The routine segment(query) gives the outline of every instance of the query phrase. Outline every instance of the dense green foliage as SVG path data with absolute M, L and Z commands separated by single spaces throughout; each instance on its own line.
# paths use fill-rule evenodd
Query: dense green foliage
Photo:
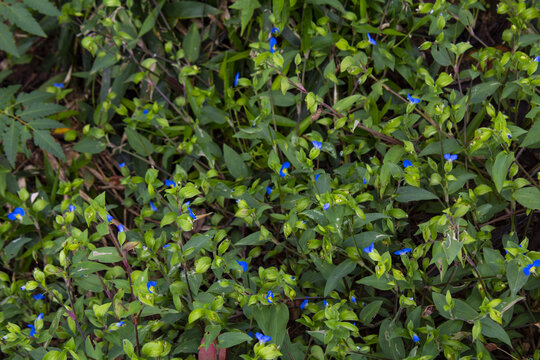
M 137 0 L 0 1 L 0 54 L 4 59 L 0 74 L 0 197 L 3 205 L 0 211 L 0 350 L 9 359 L 274 359 L 539 359 L 540 285 L 540 165 L 540 43 L 538 2 L 509 0 L 418 3 L 410 1 L 266 0 L 209 1 Z

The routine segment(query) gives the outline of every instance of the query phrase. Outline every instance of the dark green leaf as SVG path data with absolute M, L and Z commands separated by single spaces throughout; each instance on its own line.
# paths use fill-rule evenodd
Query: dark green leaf
M 232 176 L 236 178 L 244 178 L 249 175 L 249 171 L 242 158 L 242 157 L 231 148 L 225 144 L 223 146 L 224 159 L 228 169 Z
M 158 9 L 156 8 L 147 16 L 141 27 L 138 35 L 139 37 L 140 38 L 149 31 L 152 30 L 155 24 L 155 20 L 158 12 Z
M 88 259 L 97 261 L 103 263 L 114 263 L 122 260 L 122 256 L 119 255 L 115 247 L 102 247 L 94 250 L 89 254 Z
M 476 85 L 471 89 L 470 96 L 470 103 L 475 104 L 480 103 L 485 100 L 490 96 L 500 87 L 501 83 L 497 82 L 489 82 Z
M 519 203 L 525 207 L 529 209 L 536 210 L 540 210 L 540 190 L 534 187 L 525 187 L 520 189 L 519 189 L 513 193 L 512 197 Z
M 240 332 L 236 331 L 234 332 L 228 332 L 221 334 L 218 338 L 218 342 L 219 348 L 228 348 L 239 344 L 245 342 L 253 340 L 250 336 L 243 332 Z
M 58 113 L 66 109 L 65 107 L 52 103 L 32 103 L 22 111 L 17 113 L 18 116 L 27 121 L 34 119 L 42 118 L 50 115 Z
M 129 127 L 125 127 L 125 132 L 129 143 L 132 148 L 140 155 L 145 157 L 151 155 L 154 151 L 152 143 L 145 137 L 141 135 L 135 130 Z
M 499 340 L 511 347 L 512 346 L 511 341 L 508 335 L 504 329 L 498 324 L 494 321 L 488 317 L 484 317 L 484 318 L 480 320 L 481 324 L 481 332 L 484 336 L 494 338 Z
M 381 349 L 385 355 L 389 358 L 393 360 L 400 360 L 404 359 L 406 355 L 402 339 L 397 335 L 396 326 L 395 322 L 389 319 L 385 319 L 382 323 L 379 330 L 379 344 Z
M 514 153 L 507 154 L 504 152 L 499 152 L 496 157 L 495 161 L 491 170 L 491 175 L 497 190 L 500 193 L 508 171 L 513 161 L 514 157 Z
M 33 135 L 34 143 L 42 149 L 48 152 L 58 158 L 65 161 L 65 155 L 61 147 L 50 134 L 47 130 L 36 130 Z
M 521 288 L 525 285 L 529 277 L 523 273 L 523 266 L 520 267 L 519 263 L 516 259 L 512 259 L 507 263 L 506 268 L 506 274 L 510 291 L 512 295 L 516 295 Z
M 12 167 L 15 167 L 15 162 L 20 136 L 20 125 L 13 119 L 11 119 L 11 124 L 7 129 L 4 135 L 2 140 L 5 153 L 8 160 Z
M 238 0 L 229 7 L 233 9 L 240 10 L 241 14 L 241 35 L 242 35 L 249 21 L 252 19 L 254 10 L 260 7 L 260 3 L 256 0 Z
M 73 146 L 73 150 L 82 153 L 96 154 L 101 152 L 106 148 L 106 144 L 96 139 L 90 138 L 83 138 L 83 139 Z
M 13 35 L 8 26 L 7 26 L 2 22 L 0 22 L 0 50 L 2 50 L 16 57 L 19 57 L 19 53 L 16 46 L 13 36 Z
M 19 237 L 9 242 L 7 246 L 2 250 L 3 256 L 4 254 L 4 261 L 8 262 L 12 259 L 17 256 L 19 252 L 24 245 L 25 244 L 32 240 L 31 238 L 23 237 Z
M 197 27 L 195 23 L 193 23 L 190 28 L 184 39 L 183 48 L 185 52 L 187 60 L 191 62 L 195 62 L 199 57 L 201 38 Z
M 360 321 L 364 324 L 370 324 L 373 319 L 377 314 L 383 302 L 382 300 L 376 300 L 378 301 L 373 301 L 368 304 L 364 307 L 360 313 L 359 318 Z
M 398 196 L 396 197 L 396 201 L 403 203 L 413 201 L 430 200 L 434 200 L 439 198 L 434 194 L 429 191 L 422 188 L 418 188 L 410 186 L 405 186 L 400 188 L 398 192 Z
M 256 321 L 264 334 L 272 337 L 272 342 L 279 346 L 280 346 L 287 332 L 287 325 L 289 318 L 289 311 L 287 306 L 283 303 L 279 303 L 264 308 L 253 312 Z
M 324 291 L 324 296 L 328 296 L 331 291 L 335 289 L 339 282 L 349 274 L 356 268 L 356 263 L 350 260 L 346 260 L 334 268 L 334 269 L 330 274 L 327 280 L 326 285 Z
M 47 0 L 23 0 L 26 5 L 31 8 L 45 15 L 56 16 L 60 16 L 61 12 L 52 4 Z
M 540 120 L 539 122 L 538 120 L 533 123 L 521 145 L 521 146 L 531 148 L 540 148 Z
M 163 8 L 163 12 L 167 18 L 184 19 L 202 17 L 210 15 L 216 15 L 220 14 L 220 11 L 214 7 L 207 4 L 203 2 L 189 1 L 180 1 L 175 3 L 166 4 Z
M 21 3 L 16 3 L 9 6 L 7 6 L 0 4 L 0 14 L 9 19 L 9 21 L 14 23 L 21 29 L 31 34 L 43 37 L 47 37 L 38 23 Z
M 30 122 L 29 121 L 29 126 L 34 129 L 40 130 L 51 129 L 60 128 L 65 126 L 61 123 L 57 121 L 49 119 L 45 119 L 43 118 L 41 119 L 34 120 Z

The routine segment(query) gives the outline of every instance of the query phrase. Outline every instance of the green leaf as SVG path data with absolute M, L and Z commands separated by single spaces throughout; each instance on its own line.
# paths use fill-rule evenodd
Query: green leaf
M 254 10 L 260 7 L 260 3 L 256 0 L 238 0 L 229 7 L 241 11 L 241 35 L 242 35 L 249 21 L 252 19 Z
M 151 155 L 154 151 L 152 143 L 145 137 L 141 135 L 135 130 L 129 127 L 125 127 L 125 132 L 129 143 L 132 148 L 140 155 L 145 157 Z
M 391 284 L 389 284 L 390 280 L 391 279 L 385 279 L 385 277 L 377 278 L 376 274 L 371 275 L 363 278 L 357 281 L 358 284 L 360 284 L 375 288 L 383 291 L 391 289 L 395 286 Z
M 343 5 L 340 1 L 336 0 L 309 0 L 309 2 L 315 5 L 328 5 L 339 11 L 343 13 L 347 12 L 346 11 Z
M 189 62 L 195 62 L 199 57 L 201 38 L 198 29 L 195 23 L 193 23 L 190 28 L 184 39 L 183 46 L 184 52 L 185 50 L 186 57 Z
M 89 261 L 81 261 L 83 262 L 78 262 L 70 266 L 70 272 L 72 276 L 77 276 L 86 275 L 94 273 L 98 271 L 105 271 L 110 269 L 110 267 L 100 263 Z
M 489 82 L 476 85 L 471 89 L 470 96 L 470 103 L 475 104 L 480 103 L 485 100 L 490 96 L 500 87 L 501 83 L 497 82 Z
M 512 197 L 519 203 L 525 207 L 529 209 L 536 210 L 540 210 L 540 190 L 534 187 L 525 187 L 520 189 L 519 189 L 513 193 Z
M 533 124 L 527 133 L 527 134 L 525 138 L 521 144 L 522 147 L 535 148 L 540 148 L 540 121 L 536 120 Z
M 93 260 L 104 263 L 112 263 L 117 262 L 122 260 L 122 257 L 118 253 L 115 247 L 102 247 L 96 249 L 92 251 L 88 257 L 89 260 Z
M 349 274 L 356 268 L 356 263 L 350 260 L 346 260 L 342 262 L 342 263 L 335 267 L 328 277 L 324 291 L 325 298 L 331 291 L 335 289 L 339 282 L 343 279 Z
M 16 57 L 20 56 L 16 45 L 14 40 L 13 35 L 8 26 L 7 26 L 2 22 L 0 22 L 0 49 Z
M 503 342 L 512 348 L 512 345 L 509 337 L 505 330 L 498 324 L 488 317 L 484 317 L 484 318 L 480 320 L 481 326 L 481 332 L 484 336 L 494 338 L 499 340 Z
M 22 112 L 17 112 L 17 115 L 23 119 L 23 120 L 30 121 L 34 119 L 42 118 L 50 115 L 58 113 L 66 109 L 65 107 L 52 103 L 32 103 L 25 108 Z
M 48 152 L 61 160 L 65 161 L 65 155 L 62 148 L 55 140 L 50 134 L 47 130 L 36 130 L 33 135 L 34 143 L 42 149 Z
M 363 308 L 361 312 L 360 311 L 359 320 L 364 324 L 370 324 L 373 319 L 377 314 L 383 302 L 382 300 L 376 300 L 378 301 L 373 301 L 371 302 Z
M 426 200 L 434 200 L 439 198 L 434 194 L 429 191 L 422 188 L 418 188 L 410 186 L 405 186 L 400 188 L 399 189 L 397 198 L 396 196 L 396 201 L 404 203 L 406 202 Z
M 396 360 L 400 360 L 404 359 L 406 355 L 402 339 L 397 335 L 398 331 L 398 327 L 395 322 L 389 319 L 385 319 L 382 323 L 379 330 L 379 344 L 381 349 L 386 356 L 391 359 Z
M 139 31 L 138 37 L 140 38 L 149 31 L 152 30 L 155 24 L 155 20 L 157 16 L 158 9 L 156 7 L 147 17 L 143 23 Z
M 34 120 L 30 122 L 29 123 L 30 127 L 34 129 L 42 130 L 60 128 L 65 126 L 61 123 L 55 120 L 47 119 L 43 118 L 41 119 Z
M 7 129 L 4 135 L 2 140 L 5 153 L 8 160 L 12 167 L 15 167 L 15 163 L 18 147 L 20 136 L 20 124 L 16 123 L 14 119 L 12 119 L 11 124 Z
M 441 73 L 436 81 L 436 85 L 441 88 L 445 87 L 453 82 L 453 80 L 451 76 L 444 72 L 442 73 Z
M 225 163 L 229 171 L 233 177 L 238 178 L 245 178 L 249 175 L 249 171 L 242 158 L 242 157 L 231 148 L 225 144 L 223 146 L 223 150 Z
M 272 337 L 272 341 L 278 346 L 280 347 L 287 332 L 287 325 L 289 318 L 289 311 L 287 306 L 282 303 L 275 304 L 253 312 L 253 316 L 264 334 Z
M 150 357 L 159 357 L 164 351 L 165 350 L 162 342 L 160 341 L 152 341 L 144 344 L 141 351 L 143 355 Z
M 47 37 L 38 23 L 32 16 L 28 11 L 25 6 L 19 3 L 15 3 L 10 6 L 7 6 L 0 4 L 0 13 L 11 22 L 16 24 L 19 28 L 31 34 L 43 37 Z
M 111 54 L 108 53 L 102 56 L 99 56 L 96 58 L 90 71 L 90 74 L 94 74 L 102 70 L 110 67 L 114 65 L 117 61 L 116 57 Z
M 335 104 L 334 109 L 339 112 L 350 109 L 350 108 L 354 103 L 364 97 L 363 96 L 358 94 L 356 95 L 352 95 L 344 98 L 340 100 Z
M 478 314 L 471 306 L 464 301 L 459 299 L 453 299 L 455 303 L 454 309 L 451 309 L 452 315 L 459 319 L 466 320 L 472 320 L 476 318 Z M 452 319 L 452 317 L 448 311 L 444 310 L 444 306 L 447 304 L 446 299 L 444 295 L 438 293 L 432 292 L 432 298 L 437 310 L 439 311 L 440 315 L 448 319 Z
M 42 14 L 52 16 L 60 16 L 61 12 L 52 4 L 47 0 L 23 0 L 24 3 L 29 7 L 35 10 L 36 10 Z
M 166 4 L 163 8 L 163 12 L 167 18 L 182 19 L 186 19 L 193 18 L 202 17 L 210 15 L 217 15 L 221 13 L 218 9 L 208 4 L 203 2 L 189 1 L 182 1 Z
M 2 250 L 2 254 L 4 255 L 4 261 L 8 262 L 16 256 L 17 256 L 20 250 L 24 245 L 25 244 L 32 240 L 31 238 L 23 237 L 19 237 L 9 242 L 7 246 Z
M 236 332 L 227 332 L 222 334 L 218 336 L 218 342 L 219 348 L 227 348 L 232 347 L 244 342 L 248 342 L 252 340 L 252 338 L 248 335 L 246 333 L 242 332 L 234 331 Z
M 507 263 L 506 268 L 506 274 L 510 291 L 512 295 L 516 295 L 521 288 L 525 285 L 529 277 L 523 273 L 523 267 L 520 268 L 520 264 L 516 259 L 512 259 Z
M 508 170 L 512 163 L 514 158 L 514 153 L 507 154 L 504 152 L 499 152 L 496 157 L 495 161 L 491 170 L 491 175 L 497 190 L 500 193 L 507 174 Z
M 97 154 L 101 152 L 106 149 L 106 144 L 103 142 L 93 138 L 85 137 L 73 146 L 73 150 L 82 153 Z

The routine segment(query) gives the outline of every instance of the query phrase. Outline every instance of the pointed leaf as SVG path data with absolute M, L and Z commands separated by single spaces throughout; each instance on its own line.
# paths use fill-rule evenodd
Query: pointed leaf
M 536 210 L 540 210 L 540 190 L 534 187 L 527 187 L 516 190 L 512 196 L 515 200 L 525 207 L 529 209 Z
M 8 160 L 12 167 L 15 167 L 15 161 L 17 153 L 18 145 L 20 137 L 20 130 L 19 125 L 13 118 L 10 125 L 7 129 L 2 140 L 3 140 L 3 145 L 6 156 Z
M 36 10 L 42 14 L 52 16 L 60 16 L 61 12 L 52 4 L 47 0 L 23 0 L 24 3 L 29 7 L 35 10 Z
M 496 187 L 497 191 L 500 193 L 507 174 L 508 170 L 512 163 L 514 158 L 513 153 L 507 154 L 503 152 L 499 152 L 497 155 L 491 171 L 491 175 Z
M 10 6 L 0 5 L 0 14 L 9 19 L 9 21 L 14 23 L 21 29 L 31 34 L 43 37 L 47 37 L 43 31 L 39 24 L 32 16 L 23 4 L 16 3 Z
M 13 35 L 8 26 L 7 26 L 2 22 L 0 22 L 0 50 L 2 50 L 14 56 L 19 57 L 19 54 L 14 40 Z
M 147 156 L 151 155 L 154 151 L 152 143 L 146 138 L 141 135 L 135 130 L 129 127 L 128 126 L 125 130 L 128 141 L 130 145 L 139 155 L 143 156 Z
M 199 57 L 201 38 L 198 29 L 195 23 L 193 23 L 190 28 L 184 39 L 183 48 L 185 52 L 187 60 L 194 63 Z
M 33 136 L 34 140 L 34 143 L 42 149 L 48 152 L 58 158 L 65 161 L 65 155 L 61 147 L 50 134 L 47 130 L 39 130 L 34 132 Z
M 343 279 L 349 274 L 356 268 L 356 263 L 350 260 L 346 260 L 334 268 L 334 269 L 330 274 L 326 283 L 324 291 L 324 296 L 328 296 L 331 291 L 335 289 L 339 282 Z
M 25 108 L 22 112 L 17 112 L 17 115 L 24 120 L 29 121 L 34 119 L 41 118 L 54 114 L 58 113 L 66 109 L 63 106 L 52 103 L 33 103 Z
M 225 144 L 224 144 L 223 148 L 224 158 L 226 164 L 229 171 L 233 177 L 237 178 L 241 177 L 244 178 L 248 176 L 249 172 L 241 156 L 231 148 Z

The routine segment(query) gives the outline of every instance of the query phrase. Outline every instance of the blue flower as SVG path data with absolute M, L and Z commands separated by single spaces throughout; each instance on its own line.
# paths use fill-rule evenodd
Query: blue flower
M 70 212 L 74 212 L 76 209 L 77 208 L 73 205 L 69 205 L 68 209 Z
M 403 165 L 404 169 L 405 168 L 412 166 L 413 166 L 412 162 L 408 160 L 404 160 Z
M 37 316 L 36 320 L 43 320 L 44 316 L 44 315 L 45 314 L 41 313 Z
M 539 62 L 540 62 L 540 54 L 538 57 L 537 55 L 534 59 L 534 61 Z
M 330 205 L 331 204 L 327 203 L 325 205 L 324 203 L 323 210 L 325 211 L 329 209 Z
M 410 103 L 412 104 L 416 104 L 420 103 L 421 99 L 412 97 L 410 94 L 407 94 L 407 97 Z
M 420 340 L 420 339 L 415 333 L 413 336 L 413 341 L 415 342 L 419 342 Z
M 287 170 L 290 166 L 291 164 L 288 162 L 284 162 L 280 169 L 279 173 L 281 177 L 285 177 L 287 174 Z
M 165 186 L 169 187 L 173 187 L 173 189 L 176 185 L 177 184 L 173 181 L 168 179 L 166 179 L 164 183 L 165 183 Z
M 237 72 L 234 79 L 234 85 L 235 87 L 239 84 L 238 83 L 240 76 L 239 72 Z
M 248 265 L 247 262 L 243 261 L 237 261 L 237 262 L 242 268 L 245 273 L 248 269 Z
M 327 301 L 325 300 L 323 300 L 323 303 L 325 307 L 328 305 Z
M 511 134 L 507 134 L 507 137 L 510 141 L 512 139 L 512 135 Z
M 375 45 L 373 46 L 377 45 L 377 42 L 373 39 L 369 33 L 367 35 L 369 43 L 372 45 Z
M 321 175 L 322 174 L 316 174 L 315 177 L 315 181 L 317 181 Z
M 121 169 L 122 168 L 126 166 L 126 164 L 127 163 L 123 162 L 118 165 Z
M 13 221 L 19 219 L 20 221 L 25 214 L 25 210 L 20 207 L 18 207 L 14 209 L 14 211 L 8 214 L 8 219 Z
M 158 210 L 157 208 L 151 200 L 150 203 L 149 202 L 151 208 L 154 212 Z
M 36 300 L 44 300 L 44 298 L 45 298 L 43 294 L 35 294 L 37 295 L 33 295 L 33 298 Z
M 457 154 L 453 154 L 445 153 L 444 155 L 444 159 L 450 162 L 452 162 L 456 160 L 457 160 L 458 156 Z
M 368 184 L 367 183 L 367 179 L 364 178 L 363 181 L 364 185 Z
M 124 232 L 125 232 L 125 227 L 121 224 L 119 224 L 118 227 L 118 231 L 119 233 Z
M 149 110 L 148 109 L 144 109 L 143 111 L 143 115 L 144 113 L 145 115 L 149 113 Z
M 171 245 L 170 244 L 166 244 L 162 247 L 165 249 L 169 248 Z
M 118 327 L 122 327 L 125 323 L 125 321 L 121 321 L 114 324 Z
M 400 250 L 399 250 L 394 253 L 396 255 L 400 255 L 398 256 L 406 254 L 412 251 L 412 249 L 410 248 L 405 248 Z
M 302 310 L 308 305 L 309 301 L 310 300 L 306 299 L 301 303 L 300 308 Z
M 371 245 L 363 249 L 364 252 L 369 253 L 373 252 L 374 248 L 374 244 L 373 242 L 370 244 Z
M 272 189 L 269 185 L 266 189 L 267 196 L 268 194 L 269 196 L 272 192 Z
M 33 324 L 28 324 L 27 327 L 31 329 L 29 335 L 34 338 L 37 333 Z
M 157 286 L 157 282 L 155 281 L 148 281 L 146 285 L 147 285 L 147 289 L 150 293 L 154 293 L 152 292 L 154 291 L 156 286 Z
M 26 290 L 26 286 L 24 285 L 20 287 L 21 292 L 22 291 L 25 291 Z
M 113 216 L 112 216 L 108 214 L 106 216 L 107 220 L 109 223 L 114 219 Z
M 66 86 L 62 83 L 53 83 L 53 86 L 60 89 L 62 89 Z
M 271 37 L 269 41 L 270 48 L 270 52 L 273 53 L 274 53 L 276 49 L 277 41 L 275 38 Z
M 252 339 L 253 337 L 253 333 L 254 332 L 250 331 L 248 333 L 248 337 L 249 335 Z
M 526 266 L 525 267 L 523 270 L 524 274 L 529 277 L 531 270 L 533 270 L 537 267 L 540 267 L 540 260 L 535 260 L 533 263 Z
M 313 140 L 312 143 L 315 148 L 320 150 L 322 147 L 322 142 L 317 141 Z
M 268 302 L 269 303 L 273 303 L 274 294 L 273 293 L 270 289 L 267 294 L 266 299 Z
M 272 338 L 270 336 L 266 336 L 261 333 L 257 332 L 255 335 L 257 339 L 258 339 L 260 343 L 264 343 L 270 341 Z
M 351 299 L 352 302 L 356 304 L 357 302 L 356 297 L 354 296 L 352 296 Z
M 279 29 L 277 27 L 273 27 L 271 30 L 272 35 L 273 34 L 277 34 L 279 33 Z
M 192 211 L 190 207 L 190 201 L 187 201 L 186 204 L 186 206 L 188 210 L 190 217 L 194 220 L 198 219 L 197 218 L 193 212 Z

